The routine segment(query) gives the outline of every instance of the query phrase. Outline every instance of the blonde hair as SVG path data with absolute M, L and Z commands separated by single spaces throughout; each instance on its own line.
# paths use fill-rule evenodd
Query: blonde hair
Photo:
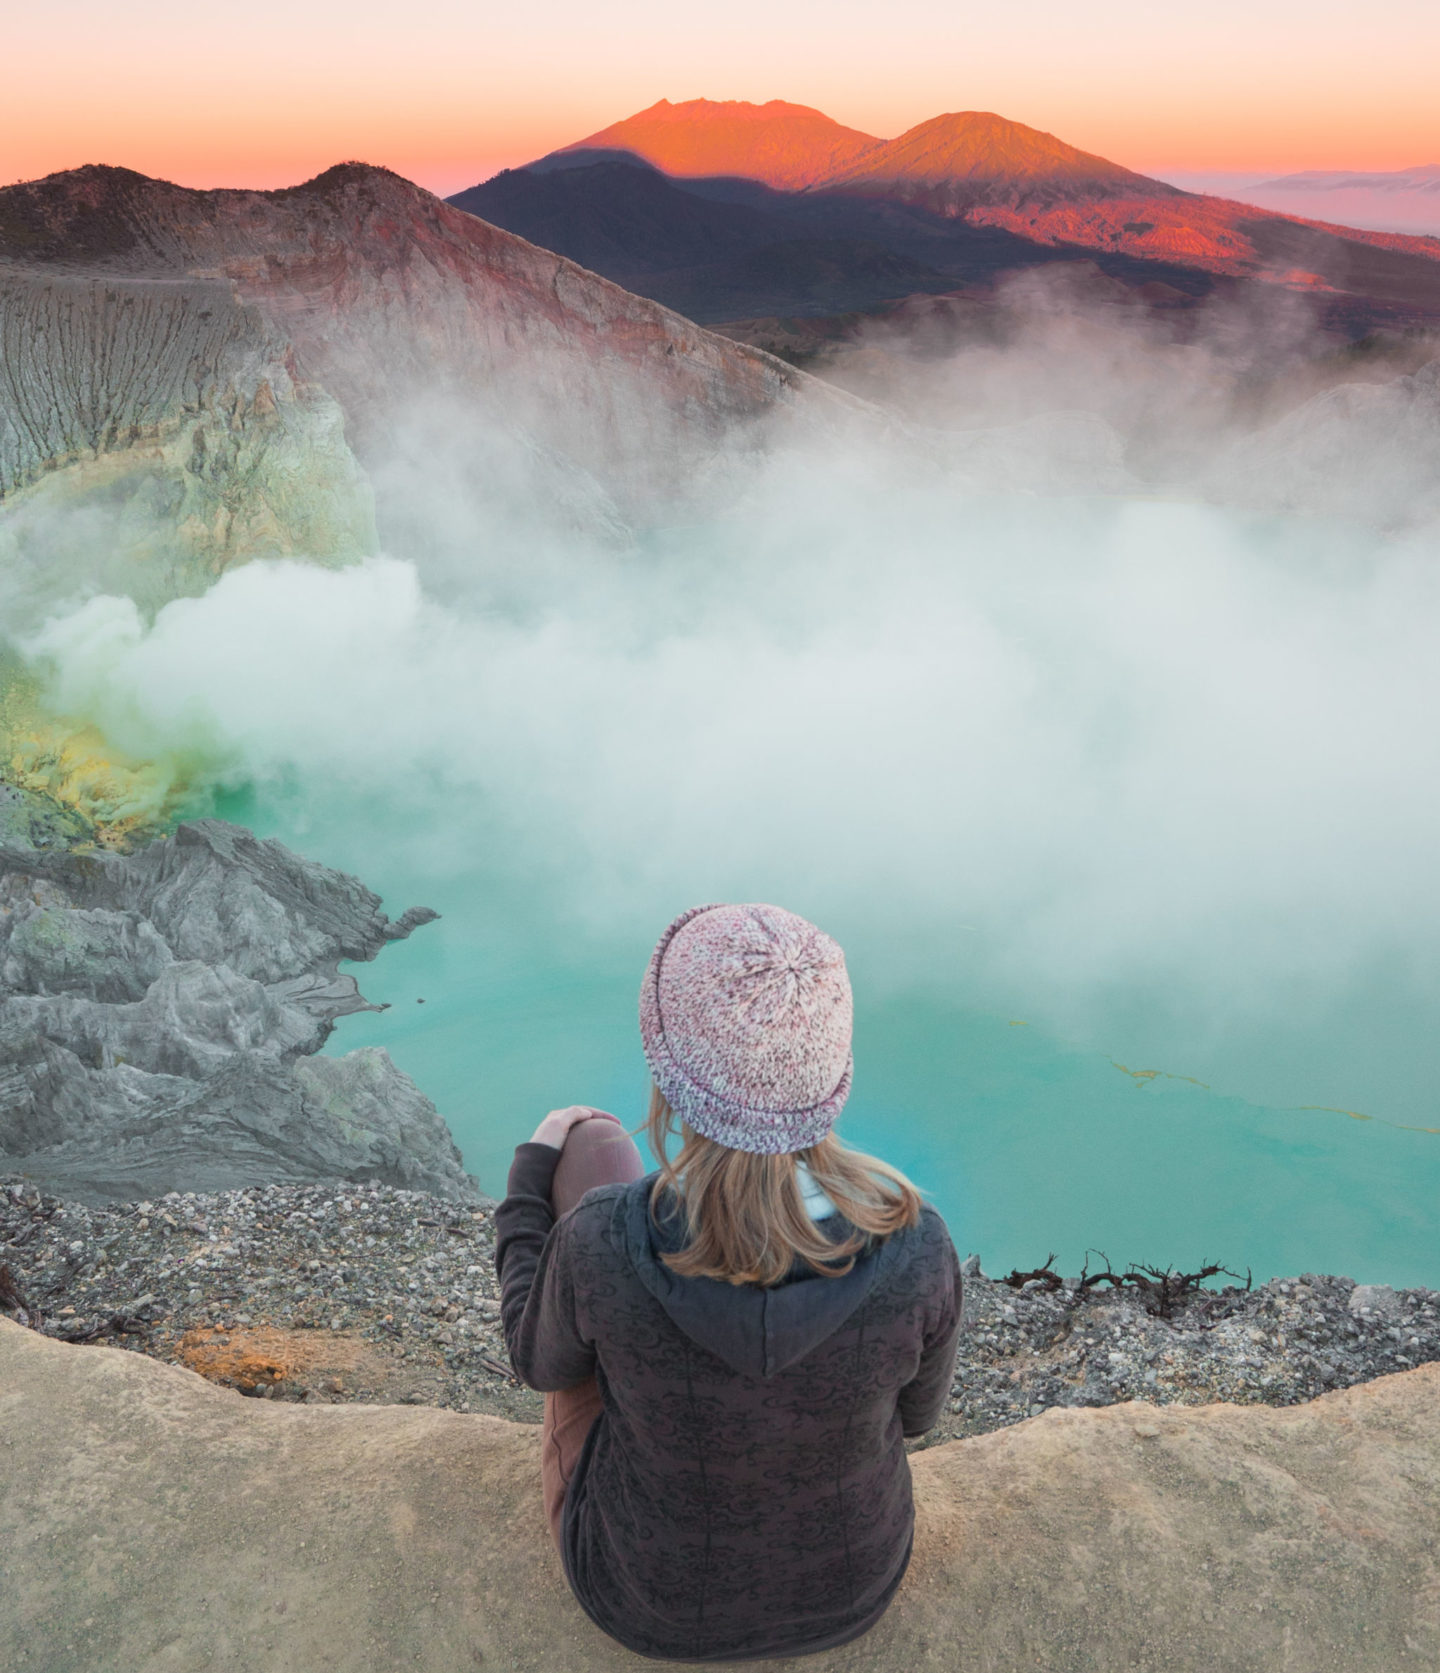
M 918 1222 L 922 1204 L 918 1191 L 899 1171 L 878 1159 L 847 1149 L 831 1134 L 807 1149 L 787 1154 L 755 1154 L 722 1146 L 680 1122 L 681 1149 L 672 1163 L 667 1149 L 676 1127 L 676 1116 L 658 1087 L 652 1089 L 647 1129 L 650 1145 L 660 1164 L 660 1185 L 667 1188 L 671 1213 L 684 1212 L 689 1237 L 684 1249 L 661 1257 L 680 1276 L 706 1276 L 738 1284 L 773 1285 L 788 1275 L 796 1258 L 827 1278 L 846 1275 L 872 1239 L 883 1239 Z M 818 1229 L 805 1209 L 796 1165 L 802 1161 L 853 1231 L 840 1242 L 830 1242 Z M 655 1217 L 659 1187 L 651 1197 L 651 1215 Z

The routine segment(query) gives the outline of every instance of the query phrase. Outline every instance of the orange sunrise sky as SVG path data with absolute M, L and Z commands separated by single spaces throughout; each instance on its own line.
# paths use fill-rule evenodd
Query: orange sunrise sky
M 841 122 L 885 138 L 942 111 L 990 109 L 1145 172 L 1228 170 L 1258 175 L 1310 168 L 1392 169 L 1440 161 L 1440 6 L 1433 0 L 1371 0 L 1370 5 L 1226 0 L 1182 11 L 1129 0 L 1091 6 L 1056 0 L 1007 7 L 918 0 L 899 12 L 846 1 L 685 6 L 638 0 L 504 8 L 445 0 L 425 6 L 270 0 L 223 8 L 156 0 L 135 8 L 73 0 L 63 8 L 29 5 L 7 18 L 0 130 L 0 184 L 90 162 L 116 163 L 193 186 L 291 184 L 345 157 L 384 164 L 437 191 L 453 192 L 664 99 L 784 99 L 817 107 Z

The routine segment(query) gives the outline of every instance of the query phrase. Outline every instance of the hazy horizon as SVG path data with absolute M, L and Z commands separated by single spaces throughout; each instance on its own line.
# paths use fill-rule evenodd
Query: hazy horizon
M 778 9 L 738 0 L 722 33 L 636 0 L 596 13 L 562 0 L 540 27 L 525 14 L 479 16 L 445 0 L 428 11 L 423 34 L 379 9 L 340 8 L 335 0 L 259 1 L 238 33 L 231 18 L 157 0 L 143 26 L 94 0 L 77 0 L 63 33 L 39 10 L 18 15 L 7 36 L 8 122 L 0 127 L 0 182 L 32 178 L 100 160 L 197 186 L 292 184 L 343 158 L 365 157 L 446 194 L 567 144 L 667 97 L 676 103 L 700 96 L 809 104 L 843 124 L 886 139 L 942 112 L 989 109 L 1147 174 L 1207 170 L 1271 176 L 1313 168 L 1400 169 L 1440 152 L 1430 67 L 1440 56 L 1440 14 L 1411 0 L 1383 0 L 1368 15 L 1370 38 L 1405 41 L 1378 72 L 1357 59 L 1351 19 L 1343 13 L 1274 0 L 1260 9 L 1223 4 L 1172 21 L 1132 1 L 1101 32 L 1054 0 L 1024 14 L 956 14 L 928 0 L 906 30 L 876 34 L 870 14 L 851 2 L 828 8 L 822 23 L 805 8 Z M 912 49 L 917 30 L 927 42 L 923 58 Z

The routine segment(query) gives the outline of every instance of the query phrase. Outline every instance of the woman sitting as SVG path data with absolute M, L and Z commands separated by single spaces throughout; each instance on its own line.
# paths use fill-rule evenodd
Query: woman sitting
M 830 1131 L 851 1087 L 851 993 L 840 947 L 806 920 L 771 905 L 696 907 L 669 926 L 650 960 L 639 1002 L 642 1041 L 653 1078 L 648 1138 L 662 1166 L 651 1174 L 616 1118 L 580 1105 L 550 1113 L 516 1154 L 496 1225 L 505 1332 L 518 1376 L 546 1394 L 542 1465 L 547 1514 L 572 1590 L 589 1617 L 624 1646 L 649 1657 L 710 1662 L 792 1656 L 844 1644 L 874 1625 L 896 1592 L 910 1556 L 914 1514 L 903 1437 L 921 1435 L 937 1421 L 950 1391 L 961 1313 L 959 1264 L 942 1219 L 894 1168 L 844 1148 Z M 666 1152 L 678 1118 L 682 1147 L 672 1161 Z

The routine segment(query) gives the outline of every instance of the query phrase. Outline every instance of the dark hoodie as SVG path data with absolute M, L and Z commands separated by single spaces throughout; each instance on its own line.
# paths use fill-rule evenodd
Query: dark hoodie
M 843 1278 L 824 1277 L 803 1267 L 772 1288 L 676 1276 L 659 1258 L 683 1242 L 678 1216 L 653 1223 L 648 1204 L 658 1176 L 592 1191 L 557 1224 L 549 1203 L 558 1150 L 534 1143 L 519 1146 L 496 1218 L 504 1326 L 515 1370 L 534 1389 L 561 1390 L 595 1375 L 603 1404 L 566 1494 L 562 1554 L 568 1581 L 585 1611 L 605 1631 L 637 1654 L 677 1660 L 726 1661 L 804 1654 L 840 1645 L 866 1631 L 882 1615 L 906 1570 L 914 1528 L 910 1476 L 901 1437 L 921 1435 L 937 1421 L 951 1385 L 961 1312 L 961 1281 L 955 1252 L 939 1214 L 926 1206 L 918 1226 L 874 1245 Z M 821 1223 L 837 1240 L 849 1229 L 837 1218 Z

